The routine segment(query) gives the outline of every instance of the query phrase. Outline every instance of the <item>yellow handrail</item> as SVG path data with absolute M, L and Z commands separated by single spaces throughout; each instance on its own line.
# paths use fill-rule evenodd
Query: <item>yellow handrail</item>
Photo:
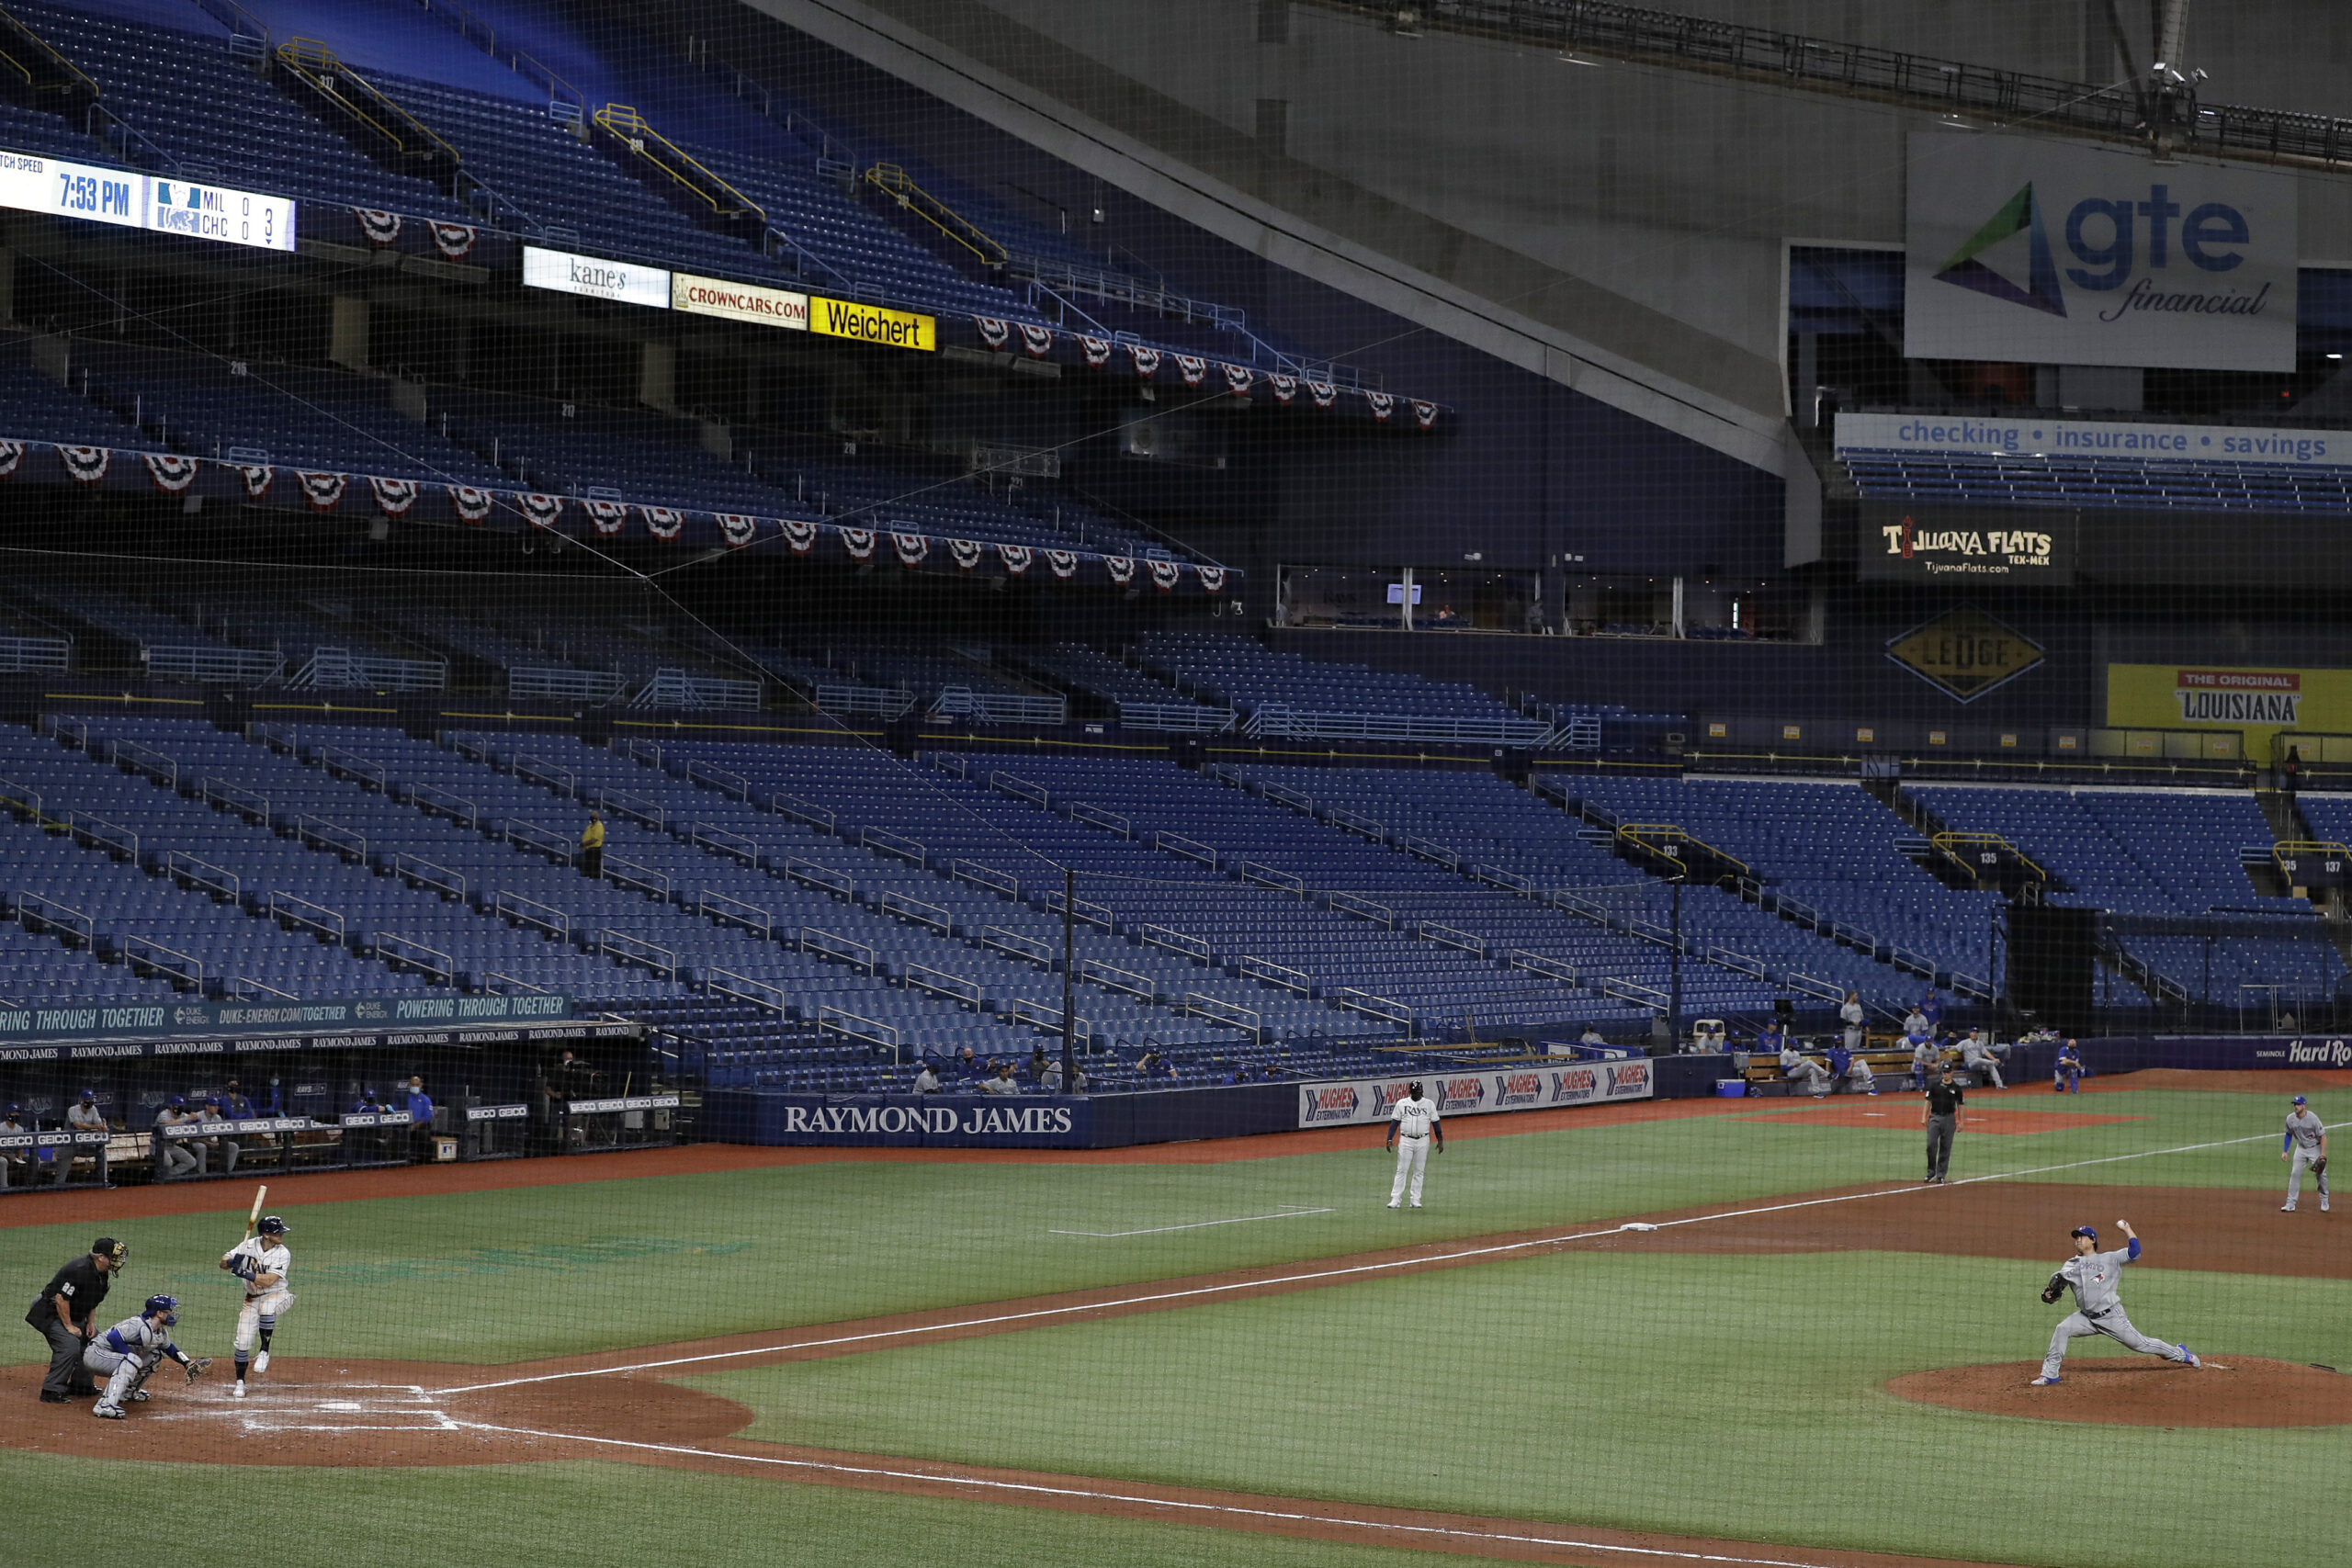
M 1975 865 L 1957 852 L 1959 847 L 1988 846 L 2009 852 L 2037 877 L 2046 882 L 2049 874 L 2001 834 L 1988 832 L 1945 831 L 1932 836 L 1929 843 L 1969 871 L 1972 877 L 1981 883 L 1983 879 Z
M 82 86 L 93 100 L 103 96 L 99 85 L 65 56 L 51 45 L 22 20 L 4 8 L 0 8 L 0 18 L 35 46 L 53 62 Z M 30 71 L 25 70 L 27 80 L 31 81 Z
M 1676 823 L 1621 823 L 1616 830 L 1618 836 L 1631 840 L 1654 852 L 1677 860 L 1684 858 L 1665 845 L 1685 843 L 1696 846 L 1722 862 L 1737 868 L 1739 874 L 1746 877 L 1752 874 L 1750 866 L 1739 858 L 1719 849 Z
M 693 194 L 703 199 L 720 216 L 755 215 L 765 228 L 769 218 L 763 208 L 654 130 L 633 107 L 610 102 L 594 113 L 594 122 Z M 698 184 L 651 150 L 657 146 L 707 184 Z M 712 193 L 714 188 L 735 205 L 729 207 Z
M 912 211 L 990 267 L 1001 267 L 1010 261 L 1006 248 L 919 186 L 900 166 L 888 163 L 877 163 L 866 171 L 863 178 L 897 200 L 903 209 Z
M 2342 859 L 2352 858 L 2352 848 L 2335 840 L 2281 840 L 2272 846 L 2272 857 L 2275 863 L 2281 862 L 2290 855 L 2301 856 L 2313 854 Z
M 313 39 L 295 37 L 277 46 L 278 59 L 315 90 L 333 100 L 390 143 L 401 153 L 437 152 L 456 166 L 463 158 L 455 147 L 415 118 L 413 114 L 342 62 L 329 45 Z M 350 98 L 342 86 L 346 82 L 356 86 L 369 103 L 410 130 L 413 136 L 430 144 L 427 148 L 413 147 L 399 131 L 384 124 Z

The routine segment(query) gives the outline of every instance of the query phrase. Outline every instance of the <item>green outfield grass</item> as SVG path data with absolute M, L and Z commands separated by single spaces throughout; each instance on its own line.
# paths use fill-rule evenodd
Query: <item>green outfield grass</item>
M 1888 1378 L 1933 1367 L 2039 1358 L 2059 1312 L 2034 1300 L 2046 1265 L 1912 1254 L 1763 1257 L 1564 1255 L 851 1358 L 731 1371 L 696 1381 L 762 1413 L 751 1437 L 1034 1469 L 1625 1528 L 2030 1562 L 2172 1568 L 2294 1558 L 2309 1542 L 2299 1506 L 2328 1494 L 2352 1457 L 2352 1429 L 2173 1430 L 2053 1424 L 1924 1407 L 1883 1392 Z M 2138 1325 L 2211 1351 L 2310 1360 L 2340 1354 L 2352 1284 L 2152 1271 L 2132 1278 L 2126 1297 Z
M 1185 1563 L 1208 1568 L 1406 1568 L 1427 1558 L 1407 1551 L 1339 1545 L 1216 1529 L 768 1481 L 751 1481 L 589 1461 L 410 1471 L 153 1465 L 0 1453 L 0 1484 L 14 1500 L 7 1561 L 50 1568 L 121 1568 L 126 1532 L 148 1540 L 186 1531 L 198 1556 L 205 1533 L 231 1541 L 266 1517 L 271 1562 L 330 1562 L 341 1568 L 428 1568 L 481 1562 L 609 1568 L 615 1563 L 706 1564 L 719 1568 L 854 1563 L 877 1568 L 953 1563 L 961 1568 L 1037 1568 L 1037 1564 Z M 1491 1559 L 1448 1555 L 1447 1563 L 1476 1564 Z

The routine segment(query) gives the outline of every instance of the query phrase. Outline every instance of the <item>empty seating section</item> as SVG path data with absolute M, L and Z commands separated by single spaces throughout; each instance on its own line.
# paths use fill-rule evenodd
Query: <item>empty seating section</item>
M 1865 498 L 1924 502 L 2154 510 L 2352 513 L 2352 467 L 2264 463 L 2181 463 L 2064 455 L 1931 454 L 1883 449 L 1847 448 L 1838 453 Z
M 1671 824 L 1745 863 L 1768 890 L 1816 908 L 1840 924 L 1907 954 L 1933 961 L 1933 968 L 1982 980 L 1990 976 L 1992 935 L 2004 900 L 1995 892 L 1959 892 L 1938 882 L 1899 847 L 1914 830 L 1857 784 L 1815 784 L 1706 777 L 1662 780 L 1605 776 L 1575 782 L 1574 793 L 1602 807 L 1618 823 Z M 1917 978 L 1898 982 L 1882 967 L 1878 987 L 1860 985 L 1865 996 L 1914 992 L 1925 983 Z M 1847 966 L 1848 986 L 1860 973 Z
M 384 170 L 229 51 L 226 37 L 140 24 L 35 1 L 11 10 L 100 85 L 102 105 L 164 155 L 147 161 L 155 171 L 237 183 L 315 202 L 387 209 L 448 221 L 471 221 L 464 209 L 431 183 Z M 53 151 L 87 160 L 99 155 L 97 145 L 85 139 L 79 152 Z
M 2240 793 L 1929 785 L 1907 790 L 1954 831 L 1998 832 L 2064 886 L 2047 895 L 2052 904 L 2139 915 L 2182 918 L 2267 914 L 2310 918 L 2311 907 L 2302 900 L 2261 895 L 2251 884 L 2240 862 L 2240 850 L 2272 843 L 2272 831 L 2251 795 Z M 2342 960 L 2329 958 L 2324 942 L 2185 936 L 2131 936 L 2122 944 L 2198 999 L 2233 1005 L 2240 987 L 2272 984 L 2324 987 L 2330 968 L 2340 976 Z
M 1060 682 L 1109 702 L 1125 704 L 1176 704 L 1186 701 L 1171 683 L 1080 643 L 1064 642 L 1025 651 L 1026 661 Z
M 1515 713 L 1469 683 L 1438 683 L 1416 675 L 1391 673 L 1268 650 L 1244 638 L 1210 634 L 1157 631 L 1145 634 L 1137 649 L 1140 663 L 1192 695 L 1246 709 L 1274 703 L 1319 712 L 1476 717 L 1516 717 Z
M 108 446 L 133 442 L 138 438 L 128 419 L 68 389 L 20 361 L 0 360 L 0 437 L 22 441 L 39 441 L 82 446 Z

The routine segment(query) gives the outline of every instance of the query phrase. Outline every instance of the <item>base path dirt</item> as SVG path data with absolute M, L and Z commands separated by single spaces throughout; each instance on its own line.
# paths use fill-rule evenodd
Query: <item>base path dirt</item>
M 2071 1422 L 2178 1427 L 2270 1427 L 2352 1425 L 2352 1377 L 2331 1369 L 2244 1356 L 2211 1356 L 2200 1369 L 2145 1357 L 2069 1359 L 2059 1385 L 2032 1387 L 2040 1362 L 2018 1362 L 1945 1369 L 1904 1375 L 1886 1383 L 1888 1391 L 1908 1400 L 1989 1414 Z

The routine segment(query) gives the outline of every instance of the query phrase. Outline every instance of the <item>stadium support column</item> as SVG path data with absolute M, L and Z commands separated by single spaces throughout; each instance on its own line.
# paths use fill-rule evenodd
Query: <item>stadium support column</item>
M 338 295 L 333 298 L 328 356 L 331 362 L 354 370 L 367 370 L 369 360 L 369 301 L 362 297 Z
M 1683 1010 L 1682 969 L 1682 931 L 1680 918 L 1683 874 L 1679 873 L 1670 883 L 1671 892 L 1670 919 L 1672 945 L 1670 949 L 1670 981 L 1668 1032 L 1669 1046 L 1679 1041 L 1679 1022 Z
M 1061 1054 L 1061 1082 L 1063 1092 L 1069 1093 L 1075 1087 L 1073 1054 L 1074 1025 L 1073 1008 L 1074 974 L 1075 867 L 1065 866 Z
M 640 370 L 638 400 L 640 404 L 668 413 L 677 413 L 676 398 L 677 349 L 674 344 L 660 341 L 647 341 L 641 346 Z

